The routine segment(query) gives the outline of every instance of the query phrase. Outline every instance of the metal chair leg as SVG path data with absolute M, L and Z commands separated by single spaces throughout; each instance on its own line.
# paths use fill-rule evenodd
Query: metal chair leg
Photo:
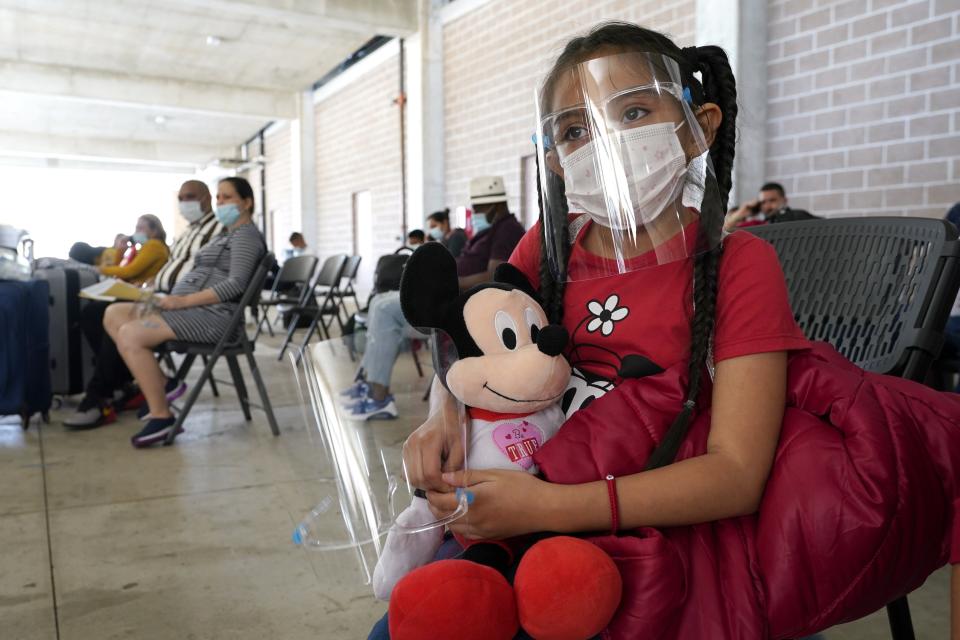
M 301 316 L 300 312 L 294 312 L 284 340 L 278 355 L 278 361 L 282 360 L 286 349 L 291 342 L 298 323 Z
M 186 354 L 179 368 L 176 369 L 174 378 L 178 383 L 184 381 L 196 358 L 196 355 L 192 354 Z
M 271 431 L 274 436 L 279 436 L 280 434 L 266 388 L 259 371 L 254 354 L 251 350 L 245 349 L 246 354 L 249 366 L 260 396 L 262 407 L 267 416 Z
M 188 415 L 200 392 L 204 382 L 208 378 L 212 379 L 212 370 L 217 358 L 212 358 L 208 359 L 204 356 L 205 365 L 197 384 L 191 388 L 184 403 L 182 410 L 177 413 L 175 422 L 164 442 L 165 446 L 172 445 L 177 433 Z
M 903 596 L 888 604 L 886 608 L 890 627 L 893 640 L 915 640 L 915 636 L 907 596 Z
M 424 376 L 423 370 L 417 353 L 417 349 L 411 344 L 411 352 L 418 376 L 418 377 L 423 378 Z
M 318 312 L 309 326 L 306 334 L 301 344 L 297 357 L 296 363 L 299 364 L 302 354 L 307 347 L 311 338 L 312 338 L 313 334 L 317 329 L 318 323 L 321 327 L 323 326 L 322 317 L 322 313 Z
M 226 357 L 236 391 L 239 399 L 244 417 L 248 421 L 252 420 L 249 404 L 248 394 L 238 362 L 235 356 L 229 355 L 224 357 Z
M 215 380 L 212 374 L 208 378 L 208 382 L 211 388 L 212 395 L 215 397 L 219 397 L 219 393 L 217 385 Z M 206 365 L 208 361 L 208 357 L 203 354 L 202 359 L 205 365 Z M 202 385 L 202 381 L 200 384 Z

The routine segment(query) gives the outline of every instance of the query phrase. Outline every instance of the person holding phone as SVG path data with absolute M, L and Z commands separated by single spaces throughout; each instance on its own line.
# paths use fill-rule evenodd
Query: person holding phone
M 729 231 L 741 226 L 751 226 L 756 224 L 788 222 L 818 218 L 805 210 L 790 208 L 783 185 L 773 182 L 768 182 L 761 187 L 758 198 L 747 202 L 729 213 L 726 217 L 724 225 L 725 230 Z

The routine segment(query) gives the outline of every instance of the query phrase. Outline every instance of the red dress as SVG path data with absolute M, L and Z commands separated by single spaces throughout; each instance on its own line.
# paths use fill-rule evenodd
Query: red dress
M 746 233 L 734 233 L 726 239 L 720 268 L 713 360 L 768 351 L 790 351 L 787 408 L 774 464 L 759 512 L 753 516 L 660 530 L 650 528 L 590 538 L 616 561 L 624 582 L 624 597 L 609 630 L 612 638 L 792 638 L 868 614 L 919 585 L 951 557 L 960 561 L 960 491 L 960 397 L 891 377 L 864 373 L 826 345 L 807 343 L 792 317 L 779 264 L 771 246 Z M 543 474 L 552 482 L 579 483 L 638 473 L 683 403 L 690 336 L 692 262 L 684 260 L 609 278 L 567 283 L 563 320 L 572 337 L 570 356 L 575 378 L 565 402 L 570 417 L 558 434 L 534 456 Z M 704 454 L 710 426 L 709 390 L 705 388 L 698 413 L 677 459 Z M 539 270 L 538 227 L 524 237 L 511 259 L 536 283 Z M 638 368 L 656 375 L 631 376 Z

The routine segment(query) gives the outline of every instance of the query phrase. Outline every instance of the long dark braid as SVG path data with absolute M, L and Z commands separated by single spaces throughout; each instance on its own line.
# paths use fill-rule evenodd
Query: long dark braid
M 680 412 L 649 459 L 646 468 L 651 469 L 672 463 L 686 435 L 695 410 L 714 329 L 722 222 L 731 186 L 737 109 L 735 80 L 725 52 L 718 47 L 710 46 L 681 49 L 663 34 L 630 23 L 612 22 L 600 25 L 584 36 L 572 39 L 560 55 L 542 91 L 542 95 L 549 96 L 560 71 L 586 59 L 601 48 L 657 53 L 671 57 L 679 63 L 683 86 L 690 89 L 694 106 L 713 101 L 721 108 L 722 120 L 709 151 L 717 182 L 708 181 L 706 197 L 719 199 L 720 213 L 709 225 L 706 217 L 702 218 L 696 241 L 700 251 L 694 262 L 694 313 L 691 322 L 691 344 L 688 375 L 689 380 L 686 398 Z M 544 234 L 541 241 L 541 293 L 552 322 L 561 322 L 566 268 L 570 252 L 567 220 L 568 214 L 562 178 L 546 170 L 547 184 L 541 185 L 538 171 L 538 195 L 543 188 L 550 192 L 551 198 L 541 198 L 541 221 L 551 220 L 555 229 L 560 230 L 564 237 L 555 245 L 559 248 L 558 265 L 551 265 L 546 250 L 549 241 Z M 701 72 L 702 83 L 694 76 L 694 72 Z M 710 194 L 715 187 L 719 194 Z

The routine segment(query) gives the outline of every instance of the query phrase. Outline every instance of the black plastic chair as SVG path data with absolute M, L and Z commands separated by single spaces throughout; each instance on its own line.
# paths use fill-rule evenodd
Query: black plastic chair
M 345 317 L 345 321 L 349 319 L 350 315 L 346 307 L 344 300 L 345 298 L 352 297 L 356 307 L 359 311 L 359 303 L 357 294 L 355 288 L 356 280 L 362 259 L 362 256 L 357 255 L 348 257 L 343 274 L 343 278 L 347 283 L 339 288 L 335 293 L 339 306 L 343 310 Z
M 213 383 L 213 368 L 220 357 L 226 358 L 245 419 L 251 421 L 250 407 L 262 409 L 266 413 L 271 431 L 274 436 L 279 436 L 279 431 L 265 385 L 254 357 L 255 342 L 248 338 L 245 326 L 246 307 L 257 307 L 259 296 L 269 270 L 275 261 L 273 253 L 267 253 L 261 261 L 240 301 L 222 338 L 215 344 L 169 341 L 159 347 L 168 353 L 177 353 L 186 355 L 177 372 L 177 378 L 182 380 L 198 356 L 204 358 L 204 367 L 196 384 L 192 387 L 176 417 L 176 421 L 164 444 L 172 445 L 178 431 L 187 417 L 205 382 Z M 243 376 L 238 360 L 238 356 L 245 356 L 257 387 L 262 405 L 255 405 L 250 402 Z
M 254 340 L 258 338 L 265 323 L 271 338 L 274 334 L 271 322 L 268 317 L 269 307 L 276 307 L 281 305 L 296 306 L 302 297 L 304 291 L 309 288 L 312 279 L 319 259 L 311 255 L 295 256 L 285 261 L 275 279 L 268 297 L 260 299 L 259 304 L 262 316 L 259 320 Z
M 301 317 L 306 316 L 312 319 L 300 348 L 301 353 L 319 326 L 321 335 L 325 340 L 330 338 L 329 330 L 335 318 L 342 332 L 344 327 L 340 315 L 340 310 L 336 298 L 347 261 L 347 256 L 340 254 L 326 259 L 314 282 L 304 293 L 297 306 L 291 309 L 291 322 L 277 358 L 282 361 L 283 355 L 292 338 Z
M 956 228 L 942 220 L 918 218 L 849 218 L 845 219 L 803 221 L 753 227 L 746 230 L 771 243 L 777 251 L 784 272 L 794 316 L 809 339 L 829 342 L 843 355 L 865 370 L 898 376 L 922 383 L 944 344 L 944 328 L 960 284 L 960 244 Z M 893 640 L 913 640 L 915 636 L 906 594 L 886 606 Z

